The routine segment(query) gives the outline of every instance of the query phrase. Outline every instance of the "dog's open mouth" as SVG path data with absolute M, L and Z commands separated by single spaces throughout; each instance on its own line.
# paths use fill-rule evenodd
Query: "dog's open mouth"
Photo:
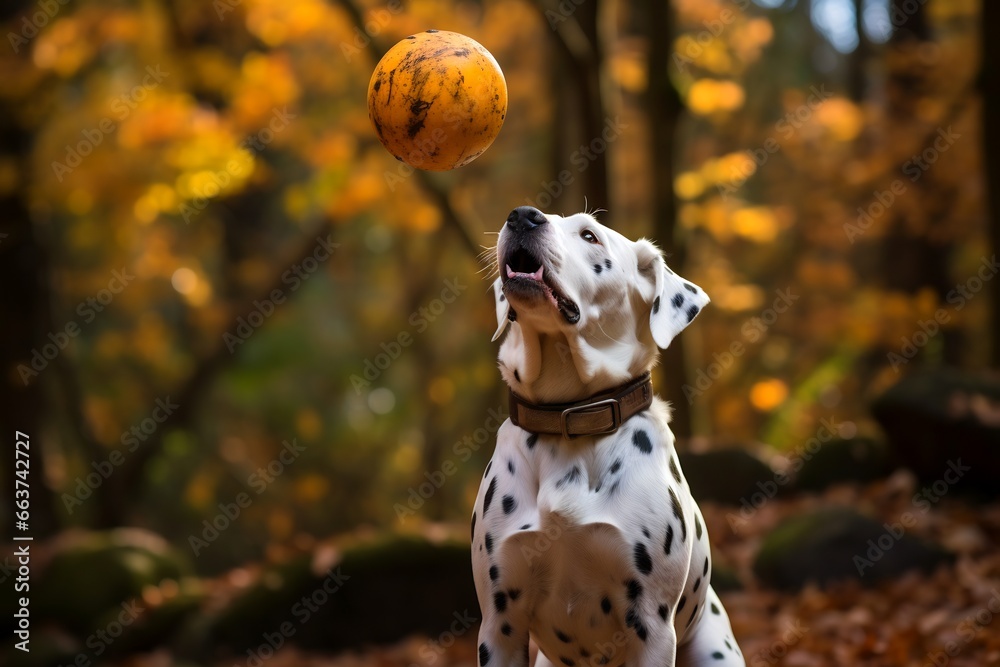
M 552 304 L 568 323 L 574 324 L 580 320 L 579 308 L 575 303 L 561 293 L 551 276 L 546 275 L 544 266 L 532 253 L 523 248 L 516 248 L 506 256 L 502 273 L 504 292 L 511 296 L 526 298 L 542 296 Z

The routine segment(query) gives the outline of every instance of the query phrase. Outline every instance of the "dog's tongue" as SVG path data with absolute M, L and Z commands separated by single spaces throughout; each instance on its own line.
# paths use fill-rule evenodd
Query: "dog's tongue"
M 534 273 L 517 272 L 513 271 L 509 264 L 506 267 L 506 269 L 508 278 L 516 278 L 514 277 L 526 278 L 540 282 L 542 281 L 544 267 L 540 266 Z
M 544 291 L 549 301 L 555 308 L 559 309 L 559 305 L 551 287 L 543 280 L 544 267 L 540 266 L 537 270 L 531 273 L 521 272 L 514 271 L 509 265 L 505 265 L 508 278 L 523 278 L 531 280 L 537 283 Z

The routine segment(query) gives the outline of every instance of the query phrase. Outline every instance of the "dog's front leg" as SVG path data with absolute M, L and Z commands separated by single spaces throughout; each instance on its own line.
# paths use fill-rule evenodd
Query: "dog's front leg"
M 626 616 L 626 624 L 640 641 L 630 643 L 628 656 L 606 656 L 610 658 L 608 664 L 622 665 L 626 657 L 628 666 L 647 667 L 675 667 L 677 651 L 676 631 L 669 619 L 666 623 L 656 614 L 638 617 L 632 615 L 631 608 Z
M 478 666 L 483 667 L 528 667 L 529 659 L 529 636 L 526 622 L 521 628 L 515 629 L 513 624 L 493 613 L 486 611 L 479 633 L 478 656 Z
M 638 666 L 643 667 L 674 667 L 676 662 L 676 634 L 673 626 L 668 624 L 658 628 L 655 637 L 651 636 L 645 641 L 639 655 Z

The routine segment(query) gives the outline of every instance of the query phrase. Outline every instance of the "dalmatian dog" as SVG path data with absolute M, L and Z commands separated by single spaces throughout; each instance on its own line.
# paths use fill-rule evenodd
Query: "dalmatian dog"
M 746 666 L 722 604 L 710 584 L 711 556 L 705 523 L 677 462 L 668 405 L 653 396 L 648 374 L 659 354 L 710 301 L 702 289 L 672 272 L 655 245 L 644 239 L 633 242 L 583 213 L 561 218 L 524 205 L 511 212 L 497 239 L 496 257 L 500 275 L 494 284 L 498 327 L 494 340 L 507 331 L 499 353 L 499 368 L 510 390 L 511 415 L 499 429 L 495 452 L 485 471 L 472 516 L 472 547 L 475 585 L 483 617 L 477 645 L 480 667 L 529 667 L 529 639 L 538 644 L 537 666 Z

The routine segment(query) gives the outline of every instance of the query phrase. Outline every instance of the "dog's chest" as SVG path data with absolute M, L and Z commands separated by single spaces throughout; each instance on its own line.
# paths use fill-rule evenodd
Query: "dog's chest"
M 554 436 L 533 436 L 508 423 L 500 430 L 495 454 L 482 481 L 473 524 L 473 560 L 479 599 L 493 599 L 498 611 L 515 622 L 528 624 L 533 637 L 551 659 L 584 660 L 590 655 L 608 657 L 608 664 L 622 664 L 635 648 L 629 643 L 617 647 L 625 630 L 641 635 L 657 632 L 663 624 L 674 623 L 680 640 L 702 602 L 707 586 L 708 549 L 699 514 L 677 465 L 670 432 L 647 414 L 633 418 L 614 435 L 567 443 Z

